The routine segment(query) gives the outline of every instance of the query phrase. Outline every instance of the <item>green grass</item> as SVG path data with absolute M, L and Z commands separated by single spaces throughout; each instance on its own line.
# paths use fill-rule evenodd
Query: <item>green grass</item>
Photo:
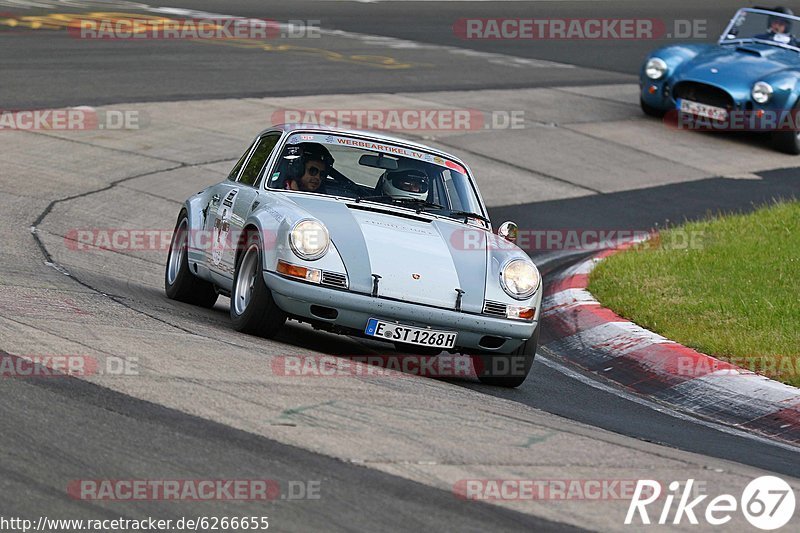
M 757 371 L 796 386 L 800 386 L 800 201 L 773 204 L 745 215 L 718 216 L 667 230 L 648 243 L 614 255 L 598 264 L 590 277 L 589 289 L 602 304 L 639 325 L 697 350 Z

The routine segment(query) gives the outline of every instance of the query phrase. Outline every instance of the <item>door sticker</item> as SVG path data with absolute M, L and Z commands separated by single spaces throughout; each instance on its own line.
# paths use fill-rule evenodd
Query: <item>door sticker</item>
M 238 189 L 234 189 L 228 193 L 218 206 L 212 236 L 213 240 L 211 261 L 213 265 L 219 266 L 222 260 L 223 255 L 230 233 L 230 222 L 236 197 L 238 194 Z

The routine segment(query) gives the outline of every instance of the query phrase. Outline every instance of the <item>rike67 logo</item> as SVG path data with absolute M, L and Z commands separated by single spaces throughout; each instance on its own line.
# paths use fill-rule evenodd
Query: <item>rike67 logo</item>
M 625 520 L 625 525 L 640 524 L 649 525 L 654 522 L 659 525 L 674 524 L 682 524 L 684 519 L 694 526 L 699 524 L 698 516 L 704 518 L 706 523 L 716 527 L 731 522 L 734 513 L 741 512 L 751 525 L 762 530 L 775 530 L 787 524 L 794 515 L 795 505 L 795 496 L 792 488 L 787 482 L 777 476 L 763 476 L 753 480 L 746 486 L 739 499 L 730 494 L 722 494 L 706 502 L 704 512 L 702 504 L 709 496 L 704 494 L 694 497 L 693 490 L 694 479 L 688 479 L 681 490 L 681 484 L 677 481 L 671 482 L 668 487 L 669 491 L 664 496 L 660 482 L 653 480 L 638 480 Z M 651 517 L 647 508 L 663 497 L 663 506 L 657 515 Z M 657 512 L 659 505 L 655 504 L 649 510 Z M 677 505 L 673 513 L 673 504 L 677 498 Z

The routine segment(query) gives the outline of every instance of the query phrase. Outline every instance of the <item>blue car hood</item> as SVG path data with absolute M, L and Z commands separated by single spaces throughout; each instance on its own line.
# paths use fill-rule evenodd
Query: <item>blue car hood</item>
M 679 67 L 673 79 L 674 83 L 687 80 L 702 82 L 725 88 L 737 98 L 744 94 L 745 99 L 748 96 L 753 83 L 773 73 L 786 69 L 800 67 L 800 53 L 770 45 L 755 43 L 750 44 L 717 46 L 709 49 Z

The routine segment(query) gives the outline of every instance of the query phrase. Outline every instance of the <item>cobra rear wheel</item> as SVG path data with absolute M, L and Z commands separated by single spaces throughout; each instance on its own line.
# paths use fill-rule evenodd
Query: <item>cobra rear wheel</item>
M 540 325 L 537 325 L 533 335 L 516 350 L 509 354 L 481 354 L 472 356 L 472 361 L 479 379 L 484 384 L 512 388 L 520 386 L 526 379 L 532 367 L 538 345 Z
M 168 297 L 175 300 L 207 308 L 213 307 L 219 296 L 212 284 L 195 276 L 190 272 L 188 262 L 188 245 L 189 227 L 187 214 L 185 210 L 180 213 L 171 243 L 165 273 L 165 291 Z
M 239 255 L 235 271 L 231 300 L 230 313 L 234 329 L 243 332 L 268 338 L 274 337 L 283 326 L 286 320 L 286 315 L 276 304 L 269 289 L 264 280 L 261 242 L 257 232 L 251 231 L 246 235 L 244 249 Z

